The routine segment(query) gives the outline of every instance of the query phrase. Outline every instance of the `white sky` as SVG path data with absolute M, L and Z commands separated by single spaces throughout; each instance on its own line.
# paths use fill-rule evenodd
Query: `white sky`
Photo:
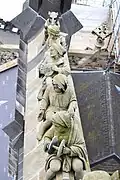
M 1 18 L 6 21 L 10 21 L 11 20 L 15 17 L 20 13 L 21 13 L 23 4 L 25 1 L 26 0 L 0 0 L 0 18 Z

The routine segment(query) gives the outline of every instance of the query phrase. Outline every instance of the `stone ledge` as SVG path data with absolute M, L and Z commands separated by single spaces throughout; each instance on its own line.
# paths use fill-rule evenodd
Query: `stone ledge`
M 32 151 L 28 155 L 24 157 L 24 180 L 29 180 L 36 176 L 38 172 L 39 173 L 41 169 L 42 168 L 43 168 L 47 154 L 45 154 L 44 150 L 43 152 L 43 147 L 42 143 L 40 144 Z
M 2 72 L 9 69 L 18 65 L 18 62 L 16 58 L 15 60 L 13 60 L 9 62 L 5 63 L 1 65 L 0 66 L 0 72 Z
M 94 52 L 93 50 L 81 50 L 77 49 L 73 49 L 69 51 L 68 56 L 74 56 L 79 57 L 90 56 L 95 53 Z

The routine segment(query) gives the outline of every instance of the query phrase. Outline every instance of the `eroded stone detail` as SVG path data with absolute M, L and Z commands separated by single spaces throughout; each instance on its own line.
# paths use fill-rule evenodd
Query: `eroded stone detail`
M 77 126 L 78 122 L 77 123 L 78 120 L 76 116 L 72 117 L 69 112 L 65 111 L 60 111 L 55 113 L 52 117 L 52 121 L 53 125 L 52 125 L 51 129 L 48 130 L 44 136 L 44 148 L 48 153 L 48 157 L 46 163 L 45 170 L 46 168 L 46 180 L 51 180 L 52 176 L 53 177 L 60 171 L 64 172 L 63 175 L 63 180 L 66 176 L 66 179 L 70 179 L 70 172 L 72 172 L 75 179 L 78 180 L 83 178 L 84 172 L 84 171 L 88 171 L 88 166 L 87 154 L 85 149 L 84 142 L 80 134 L 80 132 Z
M 47 28 L 48 37 L 47 38 L 45 41 L 48 49 L 47 50 L 44 56 L 44 58 L 41 62 L 39 68 L 39 76 L 42 77 L 43 82 L 42 87 L 39 92 L 38 97 L 39 102 L 41 100 L 47 86 L 47 85 L 51 84 L 52 78 L 59 73 L 60 73 L 64 74 L 68 76 L 70 72 L 70 71 L 67 64 L 66 60 L 65 55 L 67 51 L 66 50 L 66 45 L 65 40 L 60 34 L 60 28 L 58 24 L 57 26 L 55 22 L 53 22 L 53 24 L 48 25 Z
M 3 64 L 11 61 L 17 59 L 19 55 L 18 56 L 18 52 L 8 51 L 0 51 L 0 65 L 4 65 Z

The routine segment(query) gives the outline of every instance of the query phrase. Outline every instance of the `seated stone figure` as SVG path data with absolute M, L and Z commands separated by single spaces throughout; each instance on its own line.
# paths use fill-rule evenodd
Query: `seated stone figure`
M 38 118 L 39 123 L 41 121 L 42 121 L 39 126 L 39 130 L 37 134 L 37 139 L 40 141 L 43 135 L 46 131 L 52 124 L 52 116 L 58 111 L 66 111 L 70 112 L 71 116 L 73 116 L 75 111 L 76 105 L 76 99 L 73 92 L 68 85 L 67 78 L 66 76 L 62 74 L 55 75 L 52 81 L 52 85 L 47 87 L 44 94 L 42 99 L 40 103 L 40 112 Z
M 87 171 L 88 169 L 87 153 L 86 152 L 84 142 L 82 138 L 81 139 L 80 131 L 78 128 L 78 119 L 74 118 L 71 118 L 70 114 L 68 112 L 60 111 L 61 112 L 56 112 L 52 118 L 52 122 L 53 124 L 51 128 L 45 133 L 44 138 L 44 145 L 45 151 L 47 151 L 49 153 L 48 158 L 47 158 L 45 167 L 46 173 L 46 179 L 44 180 L 52 180 L 52 179 L 56 174 L 59 171 L 69 173 L 72 171 L 74 171 L 75 180 L 79 180 L 83 178 L 84 170 Z M 65 145 L 62 150 L 61 154 L 58 155 L 58 152 L 56 146 L 52 146 L 54 147 L 53 153 L 52 151 L 51 153 L 49 147 L 51 146 L 51 142 L 53 137 L 57 137 L 58 141 L 58 147 L 62 140 L 65 140 Z

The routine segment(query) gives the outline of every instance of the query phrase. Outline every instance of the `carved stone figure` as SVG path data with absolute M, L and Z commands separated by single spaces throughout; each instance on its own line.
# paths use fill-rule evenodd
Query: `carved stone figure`
M 47 81 L 48 76 L 49 77 L 54 77 L 56 74 L 61 73 L 67 75 L 70 73 L 69 68 L 66 62 L 66 57 L 65 59 L 64 55 L 66 52 L 66 50 L 62 44 L 61 44 L 59 36 L 57 38 L 57 34 L 59 34 L 59 30 L 58 26 L 54 25 L 53 27 L 52 25 L 48 27 L 48 31 L 50 35 L 51 34 L 49 39 L 49 43 L 48 43 L 50 46 L 46 53 L 45 54 L 44 58 L 39 67 L 39 77 L 44 76 L 43 80 L 43 84 L 41 89 L 40 90 L 38 95 L 38 99 L 39 101 L 41 100 L 45 90 L 47 86 L 47 85 L 51 84 L 51 82 L 50 78 L 49 79 L 50 81 Z
M 48 77 L 48 76 L 52 76 L 53 78 L 55 72 L 56 75 L 56 71 L 58 73 L 62 73 L 67 75 L 69 74 L 69 70 L 66 63 L 64 56 L 64 55 L 66 52 L 66 51 L 62 45 L 57 41 L 53 41 L 51 44 L 50 48 L 49 48 L 45 54 L 43 61 L 41 61 L 39 68 L 39 76 L 44 75 Z
M 64 33 L 60 32 L 60 27 L 59 26 L 55 24 L 56 25 L 49 25 L 48 28 L 48 45 L 51 46 L 53 42 L 57 42 L 63 46 L 66 52 L 66 42 L 65 38 Z
M 53 126 L 45 133 L 44 138 L 44 145 L 45 151 L 47 151 L 49 155 L 47 159 L 45 168 L 47 172 L 46 175 L 46 180 L 51 180 L 56 174 L 60 170 L 68 174 L 72 171 L 74 171 L 74 175 L 76 180 L 78 180 L 82 179 L 84 174 L 84 170 L 88 170 L 87 159 L 84 142 L 82 138 L 81 137 L 80 132 L 77 125 L 78 123 L 76 118 L 71 118 L 71 116 L 68 112 L 62 111 L 60 111 L 53 115 L 52 120 Z
M 60 26 L 58 19 L 58 13 L 56 12 L 51 12 L 49 11 L 48 13 L 49 17 L 46 21 L 45 24 L 44 29 L 45 27 L 44 36 L 45 36 L 44 39 L 43 46 L 45 44 L 47 40 L 49 35 L 48 31 L 48 27 L 51 25 L 57 25 L 59 28 Z
M 109 174 L 107 172 L 103 171 L 93 171 L 91 172 L 90 172 L 84 175 L 83 180 L 111 180 L 111 178 Z
M 1 65 L 8 62 L 18 58 L 18 53 L 17 52 L 7 51 L 0 51 L 0 65 Z
M 42 99 L 40 103 L 40 112 L 38 117 L 38 121 L 42 121 L 40 124 L 39 132 L 37 134 L 37 139 L 40 140 L 45 132 L 52 124 L 52 116 L 58 111 L 66 111 L 70 112 L 71 116 L 73 116 L 75 111 L 76 105 L 76 99 L 73 92 L 69 86 L 67 84 L 67 78 L 66 76 L 62 74 L 55 75 L 52 81 L 52 85 L 48 86 L 46 89 Z

